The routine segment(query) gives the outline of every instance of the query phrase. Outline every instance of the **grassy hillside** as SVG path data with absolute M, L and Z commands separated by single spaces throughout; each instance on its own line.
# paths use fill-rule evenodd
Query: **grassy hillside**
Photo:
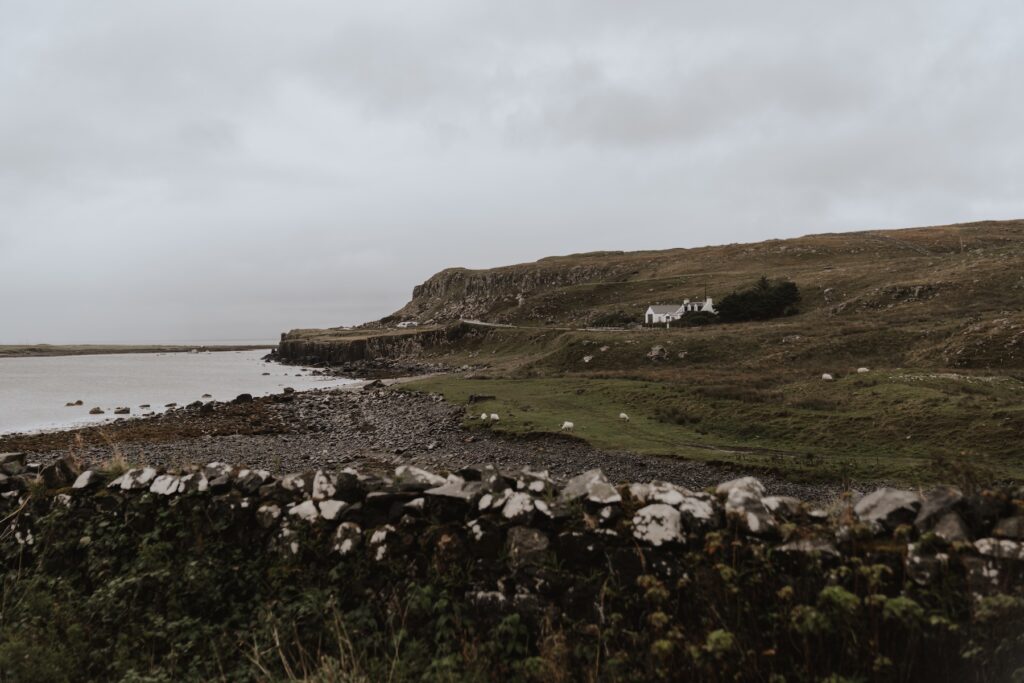
M 800 477 L 892 479 L 917 482 L 966 476 L 1024 478 L 1024 300 L 1024 220 L 893 231 L 877 231 L 684 250 L 576 255 L 486 271 L 446 270 L 415 289 L 414 299 L 379 329 L 298 331 L 285 337 L 329 346 L 375 337 L 377 353 L 473 369 L 468 375 L 429 379 L 413 385 L 466 403 L 470 394 L 495 395 L 493 402 L 467 407 L 467 418 L 483 409 L 507 414 L 497 429 L 513 432 L 556 431 L 564 419 L 576 422 L 578 435 L 602 447 L 737 462 L 776 469 Z M 594 329 L 586 326 L 607 313 L 622 312 L 639 319 L 647 305 L 703 295 L 704 282 L 715 299 L 751 284 L 763 274 L 796 282 L 803 295 L 799 314 L 769 321 L 674 329 Z M 423 334 L 456 317 L 512 326 L 451 325 L 431 343 Z M 399 318 L 431 323 L 412 331 L 385 327 Z M 634 417 L 626 429 L 616 419 L 623 409 Z
M 461 317 L 516 324 L 583 325 L 608 312 L 623 311 L 639 317 L 651 303 L 672 303 L 709 294 L 717 299 L 763 275 L 791 278 L 801 286 L 806 311 L 827 316 L 854 317 L 866 312 L 923 315 L 955 315 L 964 319 L 1018 309 L 1024 287 L 1024 221 L 1004 221 L 916 229 L 816 235 L 757 243 L 647 252 L 604 252 L 548 258 L 537 262 L 487 270 L 452 269 L 441 272 L 415 289 L 413 299 L 393 318 L 445 321 Z

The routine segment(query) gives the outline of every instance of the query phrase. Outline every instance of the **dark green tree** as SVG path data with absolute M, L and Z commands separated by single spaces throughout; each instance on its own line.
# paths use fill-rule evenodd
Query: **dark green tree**
M 723 322 L 737 322 L 753 320 L 762 320 L 791 315 L 798 312 L 797 306 L 801 298 L 797 284 L 787 280 L 773 281 L 763 275 L 753 286 L 747 289 L 733 292 L 722 299 L 717 306 L 720 318 Z

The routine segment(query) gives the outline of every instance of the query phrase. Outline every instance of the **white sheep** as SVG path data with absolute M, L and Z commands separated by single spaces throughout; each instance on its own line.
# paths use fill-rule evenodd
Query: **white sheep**
M 619 414 L 619 420 L 627 422 L 629 422 L 630 419 L 628 414 L 627 414 L 623 412 Z
M 487 413 L 482 413 L 480 416 L 480 420 L 483 421 L 487 421 L 489 417 Z
M 832 375 L 828 373 L 823 373 L 821 378 L 825 381 L 831 381 L 834 379 Z
M 561 431 L 565 431 L 570 432 L 574 430 L 574 423 L 569 421 L 564 421 L 561 427 Z
M 865 374 L 871 371 L 866 367 L 860 367 L 856 370 L 858 374 Z
M 499 415 L 495 413 L 491 413 L 490 416 L 490 420 L 495 422 L 500 420 L 500 419 Z

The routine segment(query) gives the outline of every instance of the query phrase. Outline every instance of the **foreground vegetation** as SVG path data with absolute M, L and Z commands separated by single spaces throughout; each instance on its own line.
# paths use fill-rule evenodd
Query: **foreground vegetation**
M 731 482 L 743 493 L 737 515 L 735 495 L 696 493 L 665 487 L 587 488 L 569 499 L 541 475 L 522 473 L 519 481 L 484 469 L 439 491 L 430 473 L 396 473 L 396 484 L 344 472 L 284 478 L 212 464 L 185 479 L 117 464 L 97 471 L 84 491 L 65 487 L 78 474 L 71 466 L 12 478 L 3 485 L 18 495 L 1 499 L 0 681 L 93 681 L 546 681 L 1009 681 L 1024 677 L 1024 560 L 1011 540 L 1005 553 L 988 540 L 949 540 L 913 518 L 920 501 L 869 517 L 842 505 L 828 516 L 791 500 L 769 514 L 754 481 Z M 939 490 L 940 510 L 962 520 L 969 537 L 996 534 L 1024 513 L 1019 490 L 968 491 L 961 500 Z M 647 510 L 665 516 L 674 509 L 676 527 L 640 521 Z M 480 510 L 509 485 L 518 492 L 503 506 Z M 340 518 L 310 500 L 311 493 L 343 510 Z M 764 521 L 754 526 L 745 509 Z

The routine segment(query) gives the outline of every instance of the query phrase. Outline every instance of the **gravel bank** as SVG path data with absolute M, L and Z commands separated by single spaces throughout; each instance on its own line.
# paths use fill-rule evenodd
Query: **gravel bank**
M 387 472 L 400 464 L 414 464 L 440 473 L 473 464 L 493 464 L 501 469 L 517 470 L 523 467 L 549 470 L 554 478 L 562 480 L 597 466 L 614 482 L 660 480 L 698 489 L 750 472 L 685 460 L 598 450 L 574 438 L 549 435 L 526 439 L 504 437 L 482 428 L 469 430 L 462 428 L 463 407 L 445 402 L 441 397 L 385 389 L 361 390 L 343 387 L 267 397 L 236 403 L 209 403 L 201 407 L 182 408 L 154 417 L 119 421 L 108 425 L 40 434 L 0 437 L 0 451 L 26 451 L 32 459 L 44 463 L 57 458 L 74 448 L 88 461 L 103 461 L 117 449 L 132 462 L 168 467 L 218 461 L 283 472 L 349 466 L 365 471 Z M 757 473 L 773 495 L 792 495 L 811 500 L 831 499 L 841 491 L 839 486 L 790 482 L 762 473 Z

